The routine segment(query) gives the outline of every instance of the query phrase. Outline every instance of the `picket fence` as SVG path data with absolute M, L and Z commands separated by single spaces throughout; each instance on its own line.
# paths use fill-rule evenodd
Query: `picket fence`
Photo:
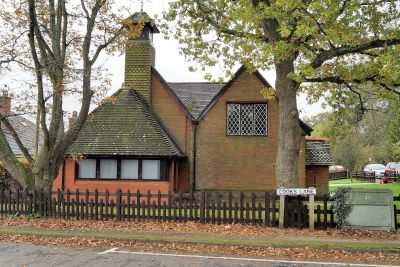
M 277 227 L 279 215 L 279 198 L 273 193 L 267 192 L 263 193 L 255 192 L 208 192 L 204 191 L 193 193 L 163 194 L 159 192 L 153 195 L 149 190 L 146 194 L 139 191 L 135 192 L 117 190 L 116 192 L 82 191 L 64 191 L 58 190 L 47 194 L 43 192 L 13 191 L 9 190 L 0 192 L 0 216 L 12 216 L 24 214 L 28 216 L 47 217 L 82 220 L 104 220 L 137 221 L 181 222 L 194 221 L 202 223 L 223 224 L 250 224 Z M 285 226 L 303 228 L 308 226 L 308 208 L 303 199 L 295 197 L 287 202 L 285 210 Z M 316 198 L 317 203 L 315 211 L 315 227 L 325 229 L 335 226 L 334 213 L 327 196 Z
M 59 190 L 49 193 L 42 192 L 14 191 L 0 191 L 0 216 L 17 216 L 21 214 L 33 217 L 48 217 L 79 220 L 102 220 L 135 221 L 182 222 L 193 221 L 202 223 L 221 224 L 249 224 L 273 227 L 278 227 L 279 209 L 279 198 L 275 193 L 265 192 L 224 192 L 204 191 L 193 193 L 164 194 L 160 192 L 153 194 L 149 191 L 145 193 L 138 191 L 134 192 L 117 190 L 116 192 L 86 191 Z M 285 227 L 307 228 L 309 224 L 309 212 L 307 200 L 301 197 L 288 198 L 285 207 Z M 330 199 L 326 196 L 316 196 L 315 215 L 315 227 L 319 229 L 326 229 L 336 227 L 335 216 Z M 398 218 L 400 210 L 395 207 L 396 223 L 400 227 Z M 400 201 L 400 197 L 395 197 L 395 201 Z

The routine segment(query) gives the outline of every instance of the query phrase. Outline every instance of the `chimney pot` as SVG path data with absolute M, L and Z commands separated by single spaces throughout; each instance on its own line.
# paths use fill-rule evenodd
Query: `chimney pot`
M 76 112 L 78 111 L 74 111 L 73 110 L 72 115 L 69 119 L 68 124 L 68 128 L 71 128 L 72 124 L 73 125 L 77 118 L 78 113 Z

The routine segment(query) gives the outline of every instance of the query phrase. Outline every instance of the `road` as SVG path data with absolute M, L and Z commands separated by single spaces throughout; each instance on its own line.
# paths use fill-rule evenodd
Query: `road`
M 146 253 L 121 250 L 123 249 L 112 248 L 104 251 L 87 248 L 78 248 L 74 249 L 65 247 L 53 246 L 36 246 L 31 244 L 13 243 L 0 243 L 0 266 L 4 267 L 25 266 L 33 267 L 58 266 L 77 266 L 81 267 L 86 266 L 96 267 L 125 266 L 142 266 L 146 267 L 155 266 L 199 266 L 212 267 L 216 266 L 220 267 L 241 266 L 308 266 L 312 267 L 317 266 L 377 266 L 375 265 L 356 264 L 352 265 L 345 264 L 322 263 L 282 261 L 270 259 L 257 259 L 230 257 L 220 257 L 189 255 L 175 254 L 151 253 Z

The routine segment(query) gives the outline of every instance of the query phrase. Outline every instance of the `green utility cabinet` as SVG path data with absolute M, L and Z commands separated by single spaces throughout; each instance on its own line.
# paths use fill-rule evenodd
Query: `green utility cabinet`
M 351 211 L 345 221 L 344 228 L 357 228 L 371 230 L 376 230 L 395 231 L 395 226 L 394 213 L 393 196 L 392 191 L 387 189 L 350 189 L 346 203 L 351 206 Z

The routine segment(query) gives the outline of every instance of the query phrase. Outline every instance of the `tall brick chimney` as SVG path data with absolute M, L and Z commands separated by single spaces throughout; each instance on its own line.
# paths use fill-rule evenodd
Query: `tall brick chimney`
M 68 126 L 68 128 L 72 128 L 71 127 L 76 120 L 77 119 L 77 115 L 78 115 L 77 111 L 73 111 L 72 115 L 73 116 L 69 117 Z
M 153 34 L 159 33 L 159 31 L 152 20 L 146 12 L 139 12 L 132 15 L 129 19 L 132 19 L 133 25 L 137 25 L 142 22 L 144 25 L 141 36 L 135 39 L 128 40 L 126 45 L 125 56 L 125 87 L 129 89 L 133 89 L 140 93 L 147 102 L 151 105 L 151 67 L 155 67 L 155 49 L 153 45 Z
M 7 90 L 3 90 L 1 95 L 0 98 L 0 113 L 4 116 L 9 116 L 11 112 L 11 94 L 10 96 Z

